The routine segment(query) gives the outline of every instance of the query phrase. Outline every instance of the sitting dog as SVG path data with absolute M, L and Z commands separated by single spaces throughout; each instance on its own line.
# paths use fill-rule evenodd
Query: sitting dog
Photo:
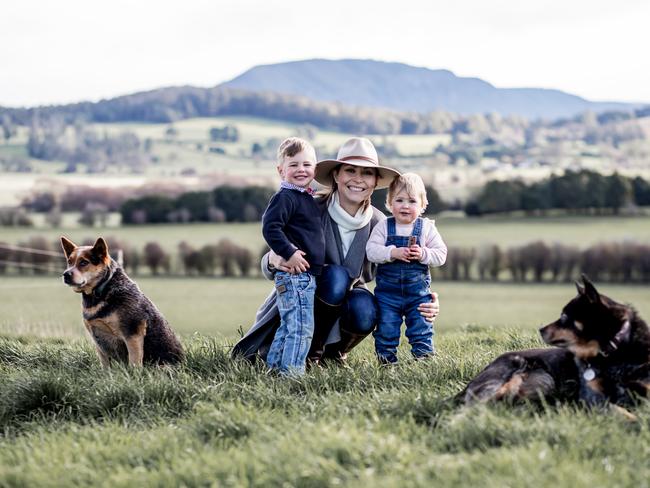
M 576 283 L 578 295 L 563 308 L 560 318 L 539 330 L 544 342 L 557 348 L 529 350 L 505 353 L 488 365 L 456 398 L 463 403 L 471 403 L 498 400 L 538 400 L 542 398 L 549 401 L 580 401 L 589 406 L 613 404 L 619 406 L 632 404 L 639 397 L 648 397 L 650 385 L 650 329 L 633 308 L 619 303 L 599 293 L 591 282 L 583 275 L 583 285 Z
M 65 237 L 61 237 L 61 244 L 67 261 L 68 267 L 63 274 L 63 281 L 76 292 L 82 294 L 82 307 L 84 324 L 95 344 L 98 355 L 102 365 L 107 368 L 113 360 L 132 365 L 141 366 L 145 363 L 156 364 L 173 364 L 182 360 L 184 353 L 180 342 L 160 312 L 110 256 L 104 238 L 98 238 L 93 246 L 78 246 Z

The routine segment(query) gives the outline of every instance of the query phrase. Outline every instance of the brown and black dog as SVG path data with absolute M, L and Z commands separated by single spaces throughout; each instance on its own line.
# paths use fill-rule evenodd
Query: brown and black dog
M 591 282 L 583 275 L 583 284 L 576 283 L 579 294 L 564 307 L 559 319 L 539 329 L 544 342 L 556 348 L 527 350 L 505 353 L 492 362 L 457 395 L 456 399 L 464 403 L 471 403 L 501 400 L 515 401 L 523 400 L 574 401 L 579 401 L 591 406 L 612 404 L 619 405 L 630 405 L 639 397 L 648 397 L 650 386 L 650 329 L 631 306 L 621 304 L 599 293 Z
M 155 364 L 173 364 L 182 360 L 184 353 L 180 342 L 160 312 L 123 270 L 109 255 L 107 244 L 103 238 L 98 238 L 93 246 L 78 246 L 65 237 L 61 237 L 61 243 L 67 262 L 68 267 L 63 274 L 63 281 L 76 292 L 82 294 L 82 310 L 84 324 L 95 344 L 99 358 L 103 366 L 108 367 L 113 360 L 127 364 L 140 366 L 144 363 Z

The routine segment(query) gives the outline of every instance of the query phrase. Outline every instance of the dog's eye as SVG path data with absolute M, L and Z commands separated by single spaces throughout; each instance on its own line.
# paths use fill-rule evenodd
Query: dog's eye
M 79 267 L 84 267 L 88 265 L 89 263 L 89 261 L 85 260 L 81 260 L 79 263 Z

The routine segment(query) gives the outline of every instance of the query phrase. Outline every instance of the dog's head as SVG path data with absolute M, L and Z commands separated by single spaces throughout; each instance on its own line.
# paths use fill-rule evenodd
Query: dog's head
M 111 260 L 105 240 L 101 236 L 97 239 L 93 246 L 78 246 L 68 239 L 62 236 L 61 243 L 67 262 L 68 267 L 63 274 L 63 279 L 64 283 L 72 287 L 75 292 L 91 293 L 97 284 L 106 275 L 106 269 L 110 267 Z
M 580 359 L 587 360 L 601 354 L 605 355 L 615 349 L 621 339 L 621 335 L 629 331 L 629 324 L 630 308 L 600 294 L 586 276 L 582 275 L 583 284 L 575 283 L 579 294 L 565 306 L 559 319 L 540 329 L 540 333 L 544 341 L 550 345 L 566 348 L 572 352 Z

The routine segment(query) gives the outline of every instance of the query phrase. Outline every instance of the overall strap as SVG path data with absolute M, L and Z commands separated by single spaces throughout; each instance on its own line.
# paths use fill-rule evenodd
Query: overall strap
M 387 220 L 387 236 L 392 236 L 396 235 L 396 227 L 395 218 L 393 217 L 388 217 Z

